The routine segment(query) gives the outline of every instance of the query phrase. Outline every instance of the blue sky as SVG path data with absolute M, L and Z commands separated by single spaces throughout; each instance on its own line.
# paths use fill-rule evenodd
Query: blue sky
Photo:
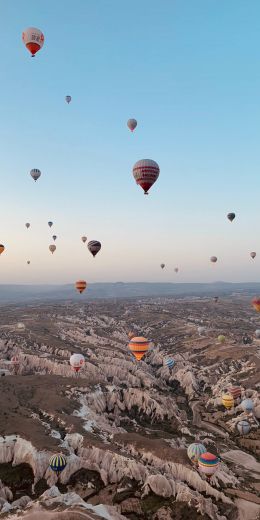
M 260 4 L 258 0 L 195 0 L 134 0 L 127 2 L 120 0 L 46 0 L 42 2 L 14 0 L 7 2 L 0 1 L 0 49 L 1 71 L 0 126 L 1 217 L 0 240 L 7 248 L 0 260 L 0 283 L 71 282 L 81 277 L 89 281 L 257 281 L 260 274 L 259 196 L 260 190 L 260 111 L 259 32 Z M 132 165 L 141 158 L 150 158 L 158 162 L 162 173 L 147 198 L 132 177 Z M 28 25 L 40 28 L 46 37 L 43 48 L 33 60 L 21 42 L 21 33 Z M 95 261 L 79 239 L 83 235 L 102 241 L 102 249 Z M 131 116 L 138 120 L 138 127 L 132 136 L 125 124 Z M 57 252 L 52 256 L 48 250 L 52 234 L 57 234 Z M 36 184 L 29 176 L 31 168 L 39 168 L 43 175 Z M 235 211 L 238 217 L 232 224 L 225 218 L 229 211 Z M 213 266 L 209 261 L 210 255 L 216 255 L 220 260 Z M 248 257 L 252 250 L 259 253 L 254 262 Z M 67 93 L 73 97 L 68 106 L 64 100 Z M 47 225 L 49 219 L 56 223 L 50 231 Z M 162 261 L 167 265 L 163 272 L 159 266 Z M 24 227 L 27 221 L 32 223 L 29 231 Z M 177 265 L 181 271 L 176 275 L 173 270 Z

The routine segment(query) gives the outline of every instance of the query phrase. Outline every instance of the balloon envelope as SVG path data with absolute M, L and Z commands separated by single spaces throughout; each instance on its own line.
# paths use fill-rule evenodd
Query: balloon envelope
M 86 236 L 82 236 L 81 239 L 84 244 L 87 240 L 87 237 Z
M 197 463 L 199 458 L 202 454 L 206 453 L 207 451 L 204 445 L 200 443 L 193 443 L 191 444 L 190 444 L 187 450 L 187 454 L 189 458 L 193 463 Z
M 30 172 L 31 177 L 35 180 L 33 181 L 37 181 L 37 180 L 41 175 L 41 171 L 38 169 L 32 169 Z
M 5 249 L 4 245 L 0 244 L 0 256 L 5 250 Z
M 232 213 L 228 213 L 227 218 L 232 222 L 235 218 L 235 213 L 231 212 Z
M 57 247 L 53 244 L 52 243 L 49 247 L 50 252 L 53 254 L 55 252 L 56 248 Z
M 55 242 L 57 238 L 57 237 L 58 236 L 54 235 L 52 237 Z
M 128 127 L 131 131 L 132 132 L 133 132 L 137 125 L 137 121 L 134 119 L 130 119 L 127 121 L 127 125 Z
M 199 470 L 205 474 L 209 476 L 213 475 L 217 470 L 219 466 L 219 458 L 212 454 L 208 452 L 205 452 L 199 457 L 198 462 Z
M 228 389 L 229 393 L 233 398 L 234 400 L 240 398 L 241 396 L 241 388 L 238 386 L 233 386 Z
M 129 348 L 132 353 L 135 357 L 137 361 L 140 361 L 145 354 L 149 349 L 150 345 L 150 343 L 146 338 L 142 337 L 133 337 L 129 343 Z
M 210 260 L 212 263 L 216 263 L 217 261 L 217 257 L 216 256 L 212 256 L 210 259 Z
M 230 409 L 233 408 L 234 404 L 234 399 L 232 395 L 228 393 L 222 395 L 222 403 L 226 409 Z
M 219 335 L 218 338 L 217 338 L 220 343 L 224 343 L 226 338 L 225 337 L 224 335 Z
M 250 399 L 244 399 L 241 403 L 241 408 L 242 406 L 243 410 L 247 412 L 251 412 L 253 410 L 254 406 L 254 404 L 252 400 Z
M 260 297 L 256 297 L 252 300 L 252 304 L 254 308 L 257 312 L 260 312 Z
M 251 429 L 251 427 L 250 423 L 247 422 L 249 421 L 242 420 L 237 423 L 237 428 L 239 432 L 241 435 L 245 435 L 249 433 Z
M 258 329 L 255 331 L 255 335 L 258 340 L 260 337 L 260 329 Z
M 162 269 L 165 267 L 165 264 L 163 263 L 161 264 L 160 265 Z
M 137 184 L 144 190 L 144 194 L 148 194 L 149 190 L 159 177 L 160 170 L 159 166 L 155 161 L 148 159 L 144 159 L 135 163 L 133 167 L 133 175 L 135 179 Z
M 250 255 L 253 260 L 256 256 L 256 252 L 251 252 Z
M 44 41 L 44 36 L 40 29 L 34 28 L 35 27 L 30 27 L 26 29 L 25 29 L 22 34 L 22 38 L 23 42 L 30 53 L 31 53 L 32 57 L 34 57 L 37 52 L 43 47 Z
M 86 289 L 87 285 L 86 281 L 82 280 L 80 280 L 76 282 L 75 285 L 76 290 L 81 294 Z
M 85 362 L 84 356 L 81 354 L 74 353 L 70 358 L 70 364 L 72 368 L 75 372 L 77 372 L 84 366 Z
M 99 251 L 100 251 L 101 247 L 101 243 L 99 241 L 93 240 L 88 243 L 88 248 L 94 258 Z
M 52 227 L 53 226 L 53 222 L 51 221 L 49 221 L 48 224 L 49 227 Z
M 25 225 L 27 229 L 30 227 L 30 223 L 26 223 Z
M 72 96 L 68 95 L 65 97 L 66 102 L 69 104 L 70 103 L 72 98 L 70 97 Z
M 60 474 L 65 468 L 67 464 L 67 462 L 65 456 L 61 455 L 54 455 L 50 458 L 49 463 L 49 465 L 52 470 L 53 471 L 58 474 Z
M 174 367 L 175 363 L 175 361 L 171 358 L 166 358 L 164 361 L 164 365 L 168 367 L 170 369 L 172 369 Z

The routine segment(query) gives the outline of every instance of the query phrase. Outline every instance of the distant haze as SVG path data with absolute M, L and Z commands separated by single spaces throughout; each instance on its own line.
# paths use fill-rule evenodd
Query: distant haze
M 213 284 L 195 284 L 143 283 L 102 283 L 90 284 L 85 292 L 81 295 L 77 293 L 72 285 L 0 285 L 0 303 L 22 303 L 32 301 L 36 301 L 40 302 L 45 301 L 72 300 L 80 302 L 90 299 L 107 298 L 129 298 L 174 296 L 179 297 L 205 296 L 210 297 L 217 296 L 225 296 L 237 294 L 252 296 L 260 293 L 260 283 L 244 283 L 238 284 L 220 282 Z

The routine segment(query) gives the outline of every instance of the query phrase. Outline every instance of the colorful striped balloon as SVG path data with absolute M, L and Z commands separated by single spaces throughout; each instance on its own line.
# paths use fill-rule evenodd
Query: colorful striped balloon
M 145 354 L 149 349 L 150 345 L 150 343 L 146 338 L 142 337 L 133 337 L 129 343 L 129 348 L 132 353 L 135 357 L 137 361 L 140 361 Z
M 222 403 L 226 409 L 231 409 L 234 405 L 234 399 L 232 395 L 228 393 L 222 395 Z
M 200 443 L 193 443 L 188 447 L 187 452 L 187 454 L 189 458 L 193 463 L 197 463 L 202 454 L 206 453 L 207 450 L 206 449 L 204 445 Z
M 229 392 L 232 396 L 234 399 L 235 400 L 241 397 L 241 388 L 238 386 L 233 386 L 229 388 Z
M 168 367 L 170 369 L 172 369 L 175 363 L 175 361 L 171 358 L 166 358 L 164 361 L 164 365 Z
M 204 454 L 199 457 L 198 462 L 199 470 L 203 473 L 209 476 L 213 475 L 217 470 L 219 466 L 220 461 L 219 458 L 212 454 L 208 452 L 205 452 Z
M 144 159 L 135 163 L 133 167 L 133 175 L 137 184 L 144 190 L 144 194 L 147 195 L 149 190 L 159 177 L 160 170 L 159 166 L 155 161 L 148 159 Z
M 81 294 L 86 288 L 87 286 L 87 282 L 84 280 L 79 280 L 75 283 L 75 287 L 77 291 Z
M 249 433 L 251 429 L 251 425 L 247 422 L 249 421 L 242 420 L 237 423 L 237 428 L 239 432 L 241 435 L 245 435 Z
M 67 464 L 67 462 L 65 456 L 61 455 L 54 455 L 50 458 L 49 463 L 49 465 L 52 470 L 58 475 L 64 470 Z

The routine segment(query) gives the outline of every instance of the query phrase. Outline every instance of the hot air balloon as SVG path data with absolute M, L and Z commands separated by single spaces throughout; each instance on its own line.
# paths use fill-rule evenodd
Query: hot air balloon
M 235 216 L 235 213 L 231 212 L 232 213 L 228 213 L 227 218 L 232 222 L 235 218 L 236 214 Z
M 127 121 L 127 125 L 128 127 L 131 131 L 132 132 L 133 132 L 137 125 L 137 121 L 134 119 L 130 119 Z
M 149 159 L 145 159 L 139 161 L 134 164 L 133 169 L 133 175 L 135 179 L 137 184 L 144 190 L 144 194 L 147 195 L 149 190 L 159 177 L 160 169 L 158 165 L 155 161 Z
M 222 395 L 222 403 L 226 409 L 230 409 L 234 407 L 234 399 L 232 395 L 228 393 Z
M 23 42 L 28 50 L 31 54 L 33 58 L 37 52 L 41 49 L 44 43 L 44 37 L 43 33 L 39 29 L 31 27 L 23 31 L 22 36 L 22 38 Z
M 164 269 L 165 265 L 163 262 L 161 265 L 160 263 L 160 267 L 163 269 Z
M 101 247 L 101 243 L 99 241 L 93 240 L 88 243 L 88 248 L 94 258 L 99 251 L 100 251 Z
M 19 322 L 17 324 L 17 329 L 20 330 L 25 330 L 25 325 L 23 323 Z
M 245 333 L 242 339 L 244 345 L 251 344 L 252 344 L 252 340 L 253 341 L 251 337 L 246 333 L 246 335 Z
M 219 335 L 218 338 L 217 338 L 220 343 L 224 343 L 226 338 L 224 335 Z
M 217 296 L 214 297 L 214 302 L 217 303 L 219 299 L 219 297 Z
M 260 329 L 258 329 L 255 331 L 255 335 L 258 340 L 260 337 Z
M 252 304 L 254 308 L 257 312 L 260 312 L 260 299 L 259 297 L 255 297 L 252 301 Z
M 129 343 L 129 348 L 132 353 L 135 357 L 137 361 L 140 361 L 145 354 L 149 349 L 150 345 L 149 341 L 146 338 L 142 337 L 133 337 Z
M 27 229 L 30 227 L 30 223 L 26 223 L 25 225 Z
M 27 264 L 30 265 L 30 260 L 27 260 Z
M 197 463 L 199 458 L 202 454 L 206 453 L 207 451 L 204 445 L 200 443 L 195 442 L 195 443 L 190 444 L 187 450 L 187 454 L 189 458 L 193 463 Z
M 251 430 L 251 426 L 249 422 L 244 420 L 242 420 L 238 422 L 237 425 L 236 424 L 238 430 L 241 435 L 247 435 L 250 431 Z
M 86 281 L 82 280 L 80 280 L 76 282 L 75 285 L 76 290 L 81 294 L 83 292 L 84 292 L 87 286 L 87 285 Z
M 175 363 L 175 361 L 171 358 L 166 358 L 164 361 L 164 365 L 168 367 L 170 369 L 172 369 L 174 367 Z
M 54 235 L 52 237 L 55 242 L 57 238 L 57 237 L 58 236 Z
M 254 408 L 254 404 L 252 400 L 253 399 L 245 399 L 241 402 L 241 406 L 245 412 L 246 411 L 248 413 L 252 412 L 253 408 Z
M 48 225 L 50 228 L 53 226 L 53 222 L 51 221 L 50 222 L 49 220 Z
M 238 386 L 233 386 L 228 389 L 229 394 L 233 397 L 234 401 L 235 400 L 239 399 L 241 396 L 241 388 Z
M 215 256 L 211 256 L 210 260 L 212 263 L 216 263 L 217 261 L 217 257 Z
M 66 102 L 69 104 L 70 103 L 72 98 L 70 97 L 72 96 L 68 95 L 65 97 Z
M 203 473 L 210 477 L 211 476 L 216 472 L 219 466 L 220 461 L 219 458 L 212 454 L 208 452 L 205 452 L 199 457 L 198 462 L 199 470 Z
M 31 177 L 33 178 L 36 183 L 37 179 L 41 176 L 41 171 L 38 169 L 32 169 L 30 172 Z
M 70 356 L 70 364 L 74 372 L 78 373 L 83 366 L 84 366 L 85 362 L 84 356 L 82 354 L 78 354 L 76 353 Z
M 251 252 L 250 255 L 253 260 L 256 256 L 256 252 Z
M 5 249 L 4 245 L 0 244 L 0 256 L 5 250 Z
M 178 273 L 179 269 L 177 266 L 176 268 L 174 268 L 175 273 Z
M 206 331 L 207 330 L 206 327 L 200 326 L 199 326 L 197 330 L 199 335 L 203 335 Z
M 66 459 L 64 455 L 54 455 L 50 458 L 49 463 L 49 465 L 52 470 L 53 471 L 59 476 L 60 474 L 65 468 L 67 464 L 67 463 Z
M 56 248 L 57 247 L 53 244 L 52 243 L 49 247 L 50 252 L 53 254 L 55 252 Z
M 86 236 L 82 236 L 81 239 L 84 244 L 87 240 L 87 237 Z

